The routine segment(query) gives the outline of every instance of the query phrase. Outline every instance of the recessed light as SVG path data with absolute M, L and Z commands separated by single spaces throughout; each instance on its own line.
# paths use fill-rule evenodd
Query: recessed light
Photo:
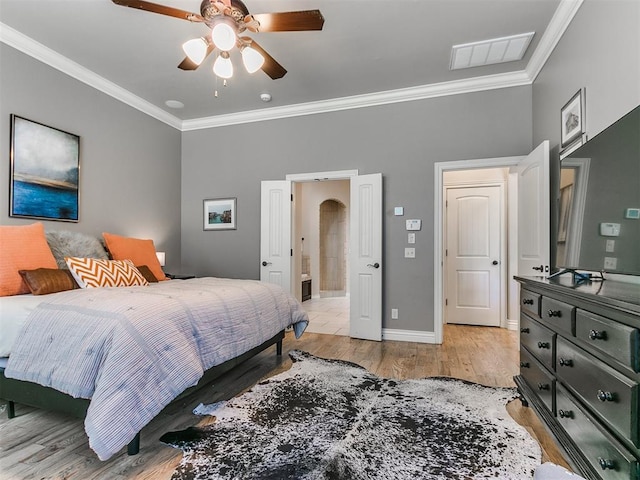
M 184 108 L 184 104 L 182 102 L 175 100 L 168 100 L 164 103 L 170 108 L 179 109 Z
M 267 93 L 263 93 L 260 95 L 260 99 L 264 102 L 266 103 L 271 101 L 272 99 L 272 98 L 271 94 Z

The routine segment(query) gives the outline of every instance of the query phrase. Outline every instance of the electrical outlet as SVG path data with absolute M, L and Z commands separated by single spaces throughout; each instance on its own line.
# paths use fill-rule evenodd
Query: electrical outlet
M 396 308 L 392 308 L 391 311 L 391 318 L 394 319 L 398 319 L 398 309 Z
M 408 238 L 407 240 L 409 244 L 415 244 L 415 237 L 416 239 L 415 233 L 411 232 L 413 233 L 408 233 Z
M 615 257 L 604 257 L 604 269 L 609 270 L 615 270 L 617 267 L 617 258 Z
M 405 248 L 405 252 L 404 257 L 407 258 L 415 258 L 416 254 L 415 253 L 415 248 Z

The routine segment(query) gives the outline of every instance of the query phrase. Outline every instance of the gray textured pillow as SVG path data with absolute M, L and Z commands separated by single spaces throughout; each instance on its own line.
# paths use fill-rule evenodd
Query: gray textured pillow
M 63 231 L 47 231 L 45 236 L 59 268 L 64 269 L 68 268 L 65 261 L 65 257 L 75 257 L 105 259 L 109 258 L 105 249 L 98 238 L 83 233 L 61 230 Z

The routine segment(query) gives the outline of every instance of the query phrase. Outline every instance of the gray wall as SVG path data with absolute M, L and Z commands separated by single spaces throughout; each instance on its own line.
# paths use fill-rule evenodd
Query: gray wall
M 589 139 L 640 104 L 640 37 L 638 29 L 640 18 L 640 2 L 636 0 L 585 0 L 559 43 L 533 84 L 533 139 L 535 146 L 544 140 L 549 140 L 556 153 L 560 140 L 560 108 L 582 87 L 586 87 L 586 126 Z
M 0 224 L 31 224 L 34 220 L 9 218 L 9 187 L 10 114 L 15 114 L 80 136 L 80 206 L 78 223 L 43 221 L 47 230 L 72 230 L 99 236 L 104 231 L 130 236 L 153 239 L 158 249 L 167 252 L 167 271 L 178 271 L 180 264 L 180 159 L 181 132 L 142 113 L 0 42 L 0 156 L 2 163 L 0 172 Z
M 382 172 L 384 193 L 383 328 L 433 331 L 433 234 L 434 162 L 528 154 L 531 149 L 531 87 L 516 87 L 507 89 L 293 118 L 187 132 L 182 135 L 182 247 L 183 269 L 196 274 L 251 278 L 259 278 L 260 181 L 284 179 L 286 174 L 351 169 L 358 169 L 361 174 Z M 238 229 L 231 231 L 202 231 L 202 202 L 204 198 L 237 197 Z M 423 227 L 416 237 L 416 259 L 405 259 L 406 233 L 403 222 L 407 218 L 422 218 Z M 404 206 L 405 217 L 394 217 L 394 206 Z M 399 320 L 390 320 L 390 308 L 399 308 Z
M 608 126 L 640 104 L 640 35 L 637 30 L 640 17 L 640 2 L 633 0 L 585 0 L 557 46 L 533 84 L 533 142 L 535 146 L 545 139 L 551 140 L 551 176 L 552 202 L 552 239 L 556 238 L 559 169 L 560 109 L 581 87 L 586 87 L 586 130 L 588 138 L 592 138 Z

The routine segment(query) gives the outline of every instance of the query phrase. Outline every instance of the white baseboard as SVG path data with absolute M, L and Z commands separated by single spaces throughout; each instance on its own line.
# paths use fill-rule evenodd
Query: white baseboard
M 507 319 L 507 329 L 510 330 L 518 330 L 519 326 L 519 320 L 515 319 Z
M 388 340 L 412 342 L 434 344 L 436 343 L 435 332 L 418 331 L 394 329 L 386 329 L 382 328 L 382 336 L 383 340 Z

